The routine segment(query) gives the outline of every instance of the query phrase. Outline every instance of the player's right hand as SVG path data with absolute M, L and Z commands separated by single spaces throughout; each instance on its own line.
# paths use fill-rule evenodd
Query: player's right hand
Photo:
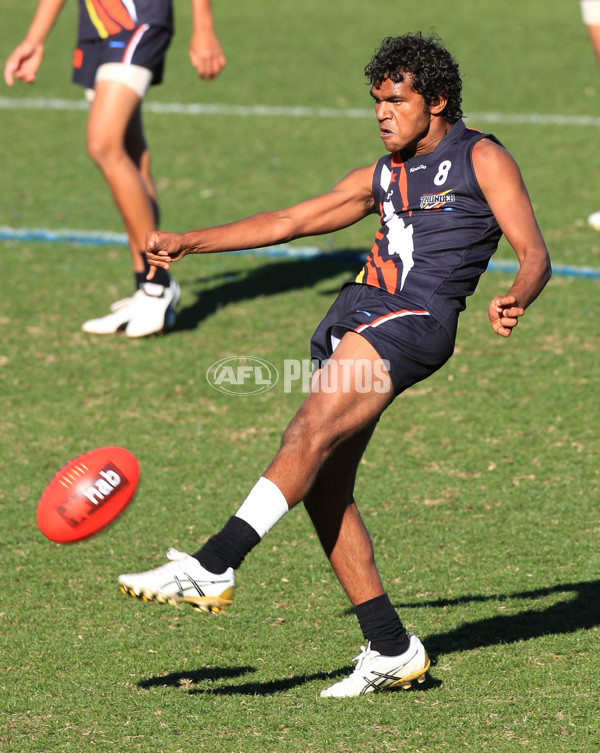
M 35 83 L 36 73 L 42 61 L 44 49 L 42 44 L 32 44 L 27 42 L 23 42 L 12 52 L 7 61 L 4 70 L 4 78 L 7 85 L 12 86 L 15 78 L 26 83 Z

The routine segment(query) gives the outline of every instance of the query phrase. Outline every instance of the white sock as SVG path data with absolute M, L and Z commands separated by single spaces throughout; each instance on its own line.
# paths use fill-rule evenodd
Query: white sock
M 285 497 L 277 485 L 265 477 L 261 477 L 251 491 L 234 516 L 244 520 L 253 528 L 262 539 L 266 534 L 289 510 Z

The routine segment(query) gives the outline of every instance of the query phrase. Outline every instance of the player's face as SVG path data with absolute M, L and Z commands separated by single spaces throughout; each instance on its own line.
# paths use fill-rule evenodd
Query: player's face
M 412 77 L 408 73 L 403 82 L 395 83 L 387 77 L 380 85 L 371 87 L 371 95 L 375 102 L 375 111 L 380 127 L 380 135 L 387 150 L 391 152 L 406 151 L 414 154 L 431 152 L 440 140 L 437 132 L 431 133 L 432 116 L 437 107 L 431 108 L 427 106 L 423 97 L 412 89 Z

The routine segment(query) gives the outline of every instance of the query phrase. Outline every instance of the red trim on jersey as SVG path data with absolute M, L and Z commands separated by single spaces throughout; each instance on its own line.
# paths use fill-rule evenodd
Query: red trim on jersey
M 402 202 L 402 210 L 406 211 L 409 205 L 408 190 L 408 176 L 404 161 L 401 158 L 398 153 L 392 154 L 391 165 L 392 171 L 396 167 L 398 171 L 397 178 L 398 185 Z M 410 211 L 408 216 L 412 216 L 412 211 Z
M 398 269 L 394 261 L 390 259 L 384 261 L 380 256 L 378 243 L 376 241 L 371 249 L 372 257 L 367 262 L 365 266 L 367 273 L 366 283 L 379 288 L 384 288 L 389 293 L 395 293 L 397 288 L 398 276 Z M 384 236 L 378 231 L 376 234 L 376 239 L 381 240 Z
M 376 319 L 372 322 L 366 323 L 361 325 L 353 330 L 357 333 L 360 333 L 365 329 L 379 326 L 393 319 L 410 315 L 429 316 L 429 312 L 426 310 L 411 310 L 403 309 L 398 311 L 387 314 Z
M 406 169 L 403 164 L 400 172 L 399 185 L 400 194 L 402 198 L 402 210 L 405 211 L 407 210 L 409 205 L 408 192 L 408 184 L 407 173 Z M 410 211 L 408 216 L 412 216 L 412 211 Z

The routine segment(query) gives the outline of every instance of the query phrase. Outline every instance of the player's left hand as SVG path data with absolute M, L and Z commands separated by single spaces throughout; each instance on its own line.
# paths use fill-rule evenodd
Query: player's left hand
M 496 296 L 491 302 L 488 309 L 488 315 L 493 331 L 497 334 L 503 337 L 509 337 L 513 329 L 518 323 L 519 317 L 524 315 L 524 309 L 518 305 L 517 299 L 514 295 L 504 296 Z
M 212 80 L 219 74 L 226 64 L 226 60 L 218 38 L 214 32 L 202 31 L 204 32 L 196 31 L 191 38 L 189 52 L 190 59 L 200 78 L 207 80 Z

